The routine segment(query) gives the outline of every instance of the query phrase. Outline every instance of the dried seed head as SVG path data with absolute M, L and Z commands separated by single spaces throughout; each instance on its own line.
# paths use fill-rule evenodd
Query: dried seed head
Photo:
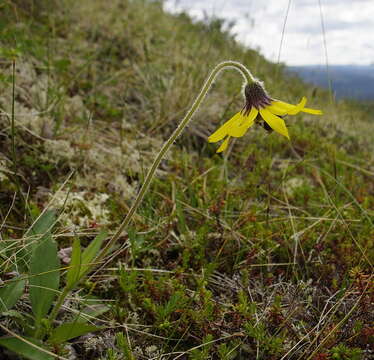
M 258 110 L 267 106 L 271 105 L 272 98 L 268 95 L 261 82 L 255 81 L 256 82 L 249 83 L 245 86 L 244 93 L 246 102 L 243 109 L 245 116 L 249 113 L 252 107 L 254 107 Z

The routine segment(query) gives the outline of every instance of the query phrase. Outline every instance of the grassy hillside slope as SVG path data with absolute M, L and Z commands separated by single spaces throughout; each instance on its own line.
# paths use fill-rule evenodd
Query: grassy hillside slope
M 0 359 L 12 359 L 15 351 L 29 359 L 53 359 L 46 351 L 68 359 L 370 359 L 373 342 L 374 178 L 374 122 L 370 113 L 347 102 L 334 102 L 327 92 L 284 74 L 284 68 L 266 61 L 258 52 L 243 47 L 221 29 L 221 22 L 194 23 L 184 14 L 176 16 L 164 13 L 161 2 L 140 0 L 87 0 L 79 1 L 7 0 L 0 5 L 0 270 L 1 278 Z M 272 97 L 296 104 L 305 95 L 309 106 L 325 112 L 321 118 L 302 113 L 286 119 L 292 142 L 256 125 L 223 155 L 215 154 L 217 144 L 209 144 L 206 137 L 243 106 L 240 75 L 233 71 L 222 73 L 186 132 L 177 140 L 167 160 L 163 161 L 144 201 L 116 249 L 116 253 L 69 294 L 55 320 L 47 312 L 37 321 L 30 291 L 48 286 L 33 283 L 33 261 L 26 256 L 41 241 L 33 222 L 47 208 L 57 219 L 50 231 L 60 255 L 61 280 L 54 292 L 59 293 L 67 280 L 64 273 L 70 262 L 72 241 L 78 238 L 85 249 L 102 228 L 113 233 L 127 212 L 158 149 L 188 110 L 212 67 L 227 58 L 245 64 L 265 85 Z M 55 331 L 57 326 L 78 321 L 82 332 Z M 7 288 L 21 284 L 19 295 L 11 302 Z

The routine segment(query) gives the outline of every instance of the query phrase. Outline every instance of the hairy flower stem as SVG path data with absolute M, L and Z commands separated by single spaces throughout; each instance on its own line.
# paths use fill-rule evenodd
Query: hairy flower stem
M 15 141 L 16 137 L 15 120 L 15 92 L 16 72 L 15 74 L 16 67 L 16 63 L 15 59 L 13 59 L 12 64 L 12 92 L 11 115 L 11 151 L 13 171 L 14 177 L 14 181 L 20 196 L 25 201 L 25 205 L 26 205 L 26 201 L 23 197 L 23 195 L 21 187 L 18 176 L 18 168 L 16 152 L 16 145 Z
M 15 60 L 13 60 L 12 65 L 12 97 L 11 118 L 11 131 L 12 157 L 13 164 L 15 176 L 17 177 L 17 165 L 16 160 L 17 160 L 16 156 L 15 143 Z
M 96 258 L 94 263 L 98 263 L 105 257 L 112 247 L 118 240 L 121 236 L 124 230 L 128 225 L 137 209 L 141 203 L 148 189 L 158 167 L 160 163 L 174 142 L 181 134 L 192 118 L 206 96 L 214 80 L 221 70 L 228 68 L 232 68 L 240 72 L 244 78 L 247 84 L 254 82 L 255 79 L 249 70 L 245 66 L 238 62 L 232 61 L 224 61 L 216 66 L 212 71 L 202 88 L 199 94 L 191 107 L 179 125 L 170 137 L 164 144 L 154 160 L 146 176 L 143 184 L 136 198 L 124 219 L 112 237 Z
M 136 198 L 124 219 L 112 237 L 91 264 L 98 264 L 101 262 L 121 236 L 124 230 L 128 225 L 137 209 L 141 203 L 151 183 L 157 169 L 160 163 L 174 142 L 183 131 L 191 120 L 194 114 L 206 96 L 213 82 L 220 71 L 226 68 L 233 68 L 241 73 L 241 74 L 245 80 L 245 85 L 255 82 L 256 80 L 251 73 L 245 66 L 238 62 L 232 61 L 224 61 L 216 66 L 211 73 L 202 88 L 199 94 L 191 107 L 179 125 L 170 137 L 164 144 L 154 160 L 146 176 L 143 184 Z M 54 321 L 66 297 L 72 289 L 65 287 L 58 299 L 49 317 L 50 324 Z

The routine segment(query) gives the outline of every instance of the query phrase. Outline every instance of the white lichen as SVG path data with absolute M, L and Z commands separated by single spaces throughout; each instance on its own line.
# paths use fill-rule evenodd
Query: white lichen
M 91 193 L 87 191 L 68 192 L 67 190 L 63 190 L 54 195 L 54 197 L 51 206 L 63 210 L 63 214 L 61 215 L 60 220 L 64 225 L 73 230 L 80 228 L 88 228 L 97 226 L 108 225 L 110 222 L 110 213 L 105 204 L 109 197 L 109 195 L 105 193 Z

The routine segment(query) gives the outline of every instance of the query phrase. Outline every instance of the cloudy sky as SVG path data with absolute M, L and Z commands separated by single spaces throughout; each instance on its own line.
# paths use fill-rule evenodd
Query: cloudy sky
M 238 39 L 251 47 L 259 48 L 264 56 L 276 62 L 278 58 L 282 30 L 290 0 L 165 0 L 165 8 L 169 11 L 176 11 L 185 10 L 195 17 L 200 19 L 204 17 L 204 12 L 209 15 L 214 15 L 229 20 L 235 20 L 236 24 L 233 29 Z M 356 64 L 367 65 L 374 64 L 374 0 L 320 0 L 321 4 L 325 29 L 328 59 L 329 64 Z M 280 57 L 280 61 L 292 65 L 325 64 L 326 60 L 322 31 L 319 0 L 291 0 Z

